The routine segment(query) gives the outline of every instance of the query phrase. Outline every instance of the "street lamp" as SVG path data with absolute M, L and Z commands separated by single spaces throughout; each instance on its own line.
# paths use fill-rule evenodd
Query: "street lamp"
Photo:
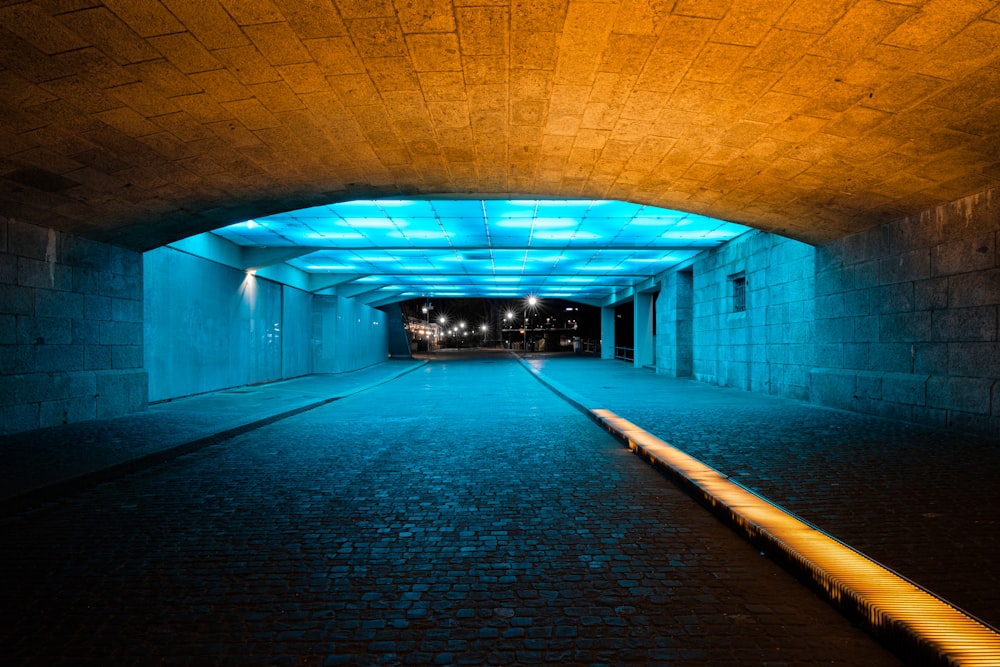
M 538 298 L 534 295 L 529 295 L 525 301 L 524 314 L 524 338 L 523 342 L 524 352 L 528 351 L 527 341 L 528 337 L 527 332 L 530 324 L 529 313 L 529 307 L 533 314 L 538 303 Z

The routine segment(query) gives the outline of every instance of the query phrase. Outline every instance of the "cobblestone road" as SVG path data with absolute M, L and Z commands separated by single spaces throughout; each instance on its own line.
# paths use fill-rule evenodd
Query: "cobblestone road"
M 988 439 L 815 406 L 806 403 L 663 376 L 619 362 L 575 357 L 536 356 L 529 362 L 547 376 L 573 388 L 597 405 L 611 410 L 788 509 L 850 545 L 996 627 L 1000 627 L 1000 570 L 995 565 L 1000 552 L 1000 443 Z
M 898 661 L 596 426 L 547 390 L 511 359 L 435 362 L 390 383 L 21 515 L 0 525 L 3 607 L 0 638 L 8 665 L 356 665 L 395 664 L 892 665 Z

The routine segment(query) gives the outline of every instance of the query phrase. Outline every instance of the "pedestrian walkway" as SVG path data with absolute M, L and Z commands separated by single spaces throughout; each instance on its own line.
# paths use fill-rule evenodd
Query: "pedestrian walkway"
M 157 463 L 283 417 L 332 401 L 393 379 L 422 365 L 422 361 L 395 359 L 349 373 L 313 375 L 272 383 L 245 386 L 157 403 L 144 412 L 115 418 L 68 425 L 0 437 L 0 448 L 4 463 L 0 475 L 0 509 L 12 510 L 152 464 Z
M 608 409 L 792 512 L 877 561 L 995 627 L 1000 627 L 1000 574 L 995 565 L 1000 546 L 1000 442 L 821 407 L 801 402 L 658 375 L 621 362 L 582 357 L 533 355 L 525 360 L 541 375 L 573 390 L 593 405 Z
M 674 485 L 536 380 L 511 356 L 442 357 L 396 379 L 237 434 L 161 465 L 129 474 L 7 518 L 0 528 L 1 643 L 7 664 L 28 665 L 696 665 L 898 665 L 900 660 L 718 521 Z

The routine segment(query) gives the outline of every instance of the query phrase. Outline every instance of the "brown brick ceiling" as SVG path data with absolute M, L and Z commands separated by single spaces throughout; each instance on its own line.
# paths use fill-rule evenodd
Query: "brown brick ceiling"
M 811 242 L 822 242 L 1000 184 L 1000 7 L 986 0 L 624 0 L 601 2 L 546 0 L 0 0 L 0 214 L 142 249 L 250 217 L 343 199 L 400 194 L 532 195 L 622 199 L 711 215 Z

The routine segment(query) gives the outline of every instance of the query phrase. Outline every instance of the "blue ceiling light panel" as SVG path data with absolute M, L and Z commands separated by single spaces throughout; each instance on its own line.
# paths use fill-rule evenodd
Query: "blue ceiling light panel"
M 395 298 L 417 298 L 437 295 L 455 297 L 517 298 L 526 294 L 598 302 L 621 289 L 630 287 L 747 231 L 745 226 L 699 215 L 624 202 L 604 200 L 460 200 L 397 199 L 352 201 L 304 209 L 235 224 L 217 230 L 213 233 L 243 247 L 300 248 L 301 254 L 286 263 L 308 274 L 343 275 L 381 288 Z

